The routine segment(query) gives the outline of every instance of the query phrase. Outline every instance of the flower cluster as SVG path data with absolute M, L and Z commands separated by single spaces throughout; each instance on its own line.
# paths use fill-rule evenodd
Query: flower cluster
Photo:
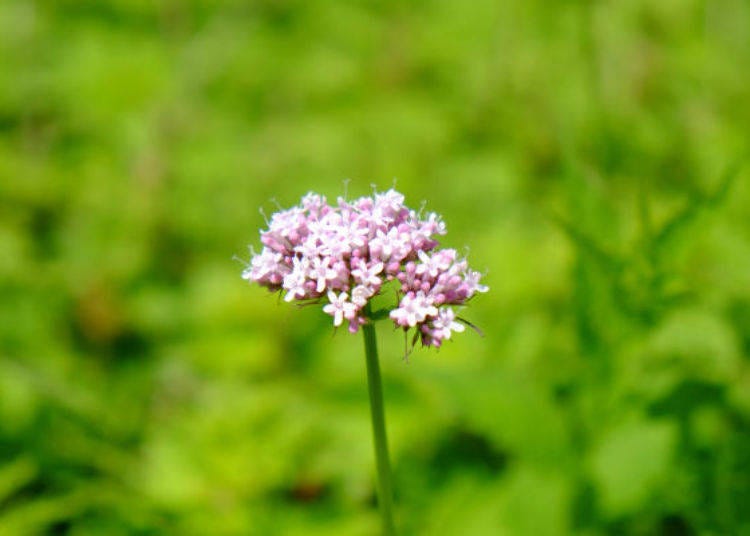
M 394 280 L 400 283 L 398 307 L 390 311 L 390 319 L 406 330 L 416 328 L 423 345 L 438 346 L 454 332 L 464 331 L 464 325 L 457 320 L 452 305 L 462 305 L 477 292 L 485 292 L 487 288 L 479 283 L 480 274 L 469 269 L 466 260 L 459 258 L 454 249 L 437 249 L 436 236 L 445 234 L 446 228 L 440 217 L 433 213 L 423 215 L 404 206 L 404 195 L 392 190 L 349 202 L 339 197 L 335 205 L 328 204 L 325 197 L 311 193 L 302 198 L 300 205 L 274 214 L 266 230 L 261 232 L 262 251 L 253 256 L 242 277 L 276 291 L 284 291 L 286 301 L 328 300 L 322 310 L 333 317 L 333 324 L 338 327 L 346 321 L 351 333 L 367 322 L 368 301 L 379 293 L 385 283 Z

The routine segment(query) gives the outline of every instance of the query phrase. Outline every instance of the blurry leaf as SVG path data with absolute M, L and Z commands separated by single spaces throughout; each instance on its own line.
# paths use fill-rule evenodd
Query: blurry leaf
M 206 485 L 200 473 L 200 469 L 191 458 L 191 450 L 189 444 L 175 442 L 164 439 L 157 443 L 151 444 L 146 446 L 142 490 L 157 503 L 169 508 L 178 508 L 199 502 Z
M 750 368 L 744 367 L 733 386 L 729 396 L 734 407 L 744 415 L 746 419 L 750 419 Z
M 593 238 L 570 222 L 560 217 L 554 217 L 553 219 L 566 233 L 571 240 L 578 246 L 580 250 L 588 254 L 606 268 L 618 272 L 623 267 L 623 261 L 618 256 L 608 250 Z
M 677 430 L 673 423 L 666 421 L 636 421 L 623 424 L 607 433 L 602 439 L 589 461 L 594 481 L 601 495 L 602 505 L 609 516 L 617 516 L 633 513 L 643 506 L 644 501 L 658 498 L 661 489 L 666 486 L 677 438 Z
M 495 374 L 471 374 L 461 378 L 460 382 L 453 381 L 451 387 L 454 395 L 458 398 L 463 416 L 473 430 L 486 436 L 498 450 L 532 461 L 542 466 L 554 466 L 569 455 L 568 432 L 564 427 L 559 408 L 553 406 L 545 394 L 538 387 L 523 383 L 506 372 L 505 377 Z
M 698 378 L 705 381 L 727 381 L 736 376 L 740 362 L 739 342 L 730 326 L 719 316 L 698 308 L 677 310 L 664 320 L 652 333 L 646 342 L 646 348 L 649 353 L 648 360 L 644 362 L 648 375 L 660 370 L 671 370 L 671 374 L 676 378 Z
M 38 475 L 38 470 L 37 466 L 31 458 L 25 457 L 21 457 L 5 465 L 0 466 L 0 505 L 2 503 L 19 490 L 30 483 Z
M 511 476 L 504 489 L 504 525 L 508 527 L 509 534 L 535 536 L 555 536 L 569 533 L 570 519 L 569 515 L 570 501 L 569 481 L 562 475 L 547 471 L 543 472 L 525 467 L 521 467 Z
M 97 494 L 88 488 L 82 487 L 68 494 L 51 497 L 36 497 L 31 500 L 19 504 L 0 512 L 0 535 L 44 534 L 49 532 L 50 527 L 56 522 L 68 519 L 74 519 L 83 510 L 97 500 Z
M 25 375 L 22 370 L 0 358 L 0 429 L 8 433 L 13 433 L 21 430 L 31 422 L 37 409 L 38 395 L 35 391 L 32 380 Z
M 500 536 L 514 534 L 509 530 L 503 528 L 502 519 L 503 506 L 502 487 L 496 483 L 490 483 L 474 480 L 470 478 L 459 478 L 443 489 L 438 491 L 433 498 L 433 505 L 426 520 L 426 525 L 422 527 L 418 534 L 426 536 L 432 534 L 460 534 L 468 536 L 496 535 Z
M 456 478 L 434 497 L 427 524 L 417 534 L 459 534 L 469 536 L 500 535 L 517 536 L 555 536 L 568 533 L 568 493 L 564 479 L 558 475 L 540 472 L 523 465 L 511 475 L 508 480 L 486 482 L 466 476 Z
M 689 231 L 692 226 L 705 210 L 715 208 L 725 200 L 732 185 L 742 169 L 745 160 L 739 160 L 727 168 L 721 177 L 718 185 L 712 194 L 695 195 L 688 201 L 683 209 L 677 213 L 663 225 L 654 238 L 653 248 L 661 254 L 676 245 L 680 236 Z

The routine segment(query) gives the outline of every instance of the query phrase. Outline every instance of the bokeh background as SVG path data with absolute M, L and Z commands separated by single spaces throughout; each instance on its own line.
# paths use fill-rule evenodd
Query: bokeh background
M 379 329 L 399 527 L 405 535 L 750 534 L 750 174 L 742 166 L 750 130 L 750 4 L 743 0 L 391 1 L 283 0 L 6 0 L 0 3 L 0 535 L 372 535 L 379 529 L 361 337 L 332 332 L 330 319 L 316 308 L 295 309 L 239 277 L 264 221 L 258 210 L 292 205 L 310 189 L 326 194 L 357 196 L 396 185 L 412 204 L 442 213 L 450 228 L 443 244 L 464 250 L 492 288 L 465 312 L 487 335 L 466 333 L 438 352 L 419 350 L 403 361 L 403 338 L 384 323 Z

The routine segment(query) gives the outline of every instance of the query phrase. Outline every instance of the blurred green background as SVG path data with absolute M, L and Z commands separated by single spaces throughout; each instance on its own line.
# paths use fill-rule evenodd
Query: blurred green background
M 750 534 L 750 173 L 735 166 L 746 150 L 750 127 L 750 6 L 746 0 L 389 1 L 241 0 L 6 0 L 0 3 L 0 535 L 369 535 L 378 533 L 372 450 L 361 336 L 332 332 L 330 319 L 316 308 L 296 309 L 240 279 L 248 244 L 258 245 L 259 207 L 290 206 L 311 189 L 336 198 L 348 177 L 350 197 L 396 185 L 416 208 L 424 201 L 449 223 L 444 245 L 464 249 L 492 288 L 464 314 L 483 328 L 486 338 L 467 332 L 439 351 L 417 351 L 405 363 L 400 335 L 383 323 L 379 330 L 399 525 L 405 535 Z

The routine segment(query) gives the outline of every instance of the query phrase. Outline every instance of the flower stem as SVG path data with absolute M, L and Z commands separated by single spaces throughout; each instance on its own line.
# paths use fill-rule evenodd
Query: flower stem
M 395 527 L 393 519 L 393 506 L 391 476 L 386 430 L 381 378 L 378 357 L 376 337 L 374 323 L 369 319 L 370 311 L 369 303 L 365 311 L 369 321 L 362 326 L 364 337 L 371 416 L 375 451 L 378 481 L 378 498 L 382 521 L 382 535 L 387 536 L 395 536 Z

